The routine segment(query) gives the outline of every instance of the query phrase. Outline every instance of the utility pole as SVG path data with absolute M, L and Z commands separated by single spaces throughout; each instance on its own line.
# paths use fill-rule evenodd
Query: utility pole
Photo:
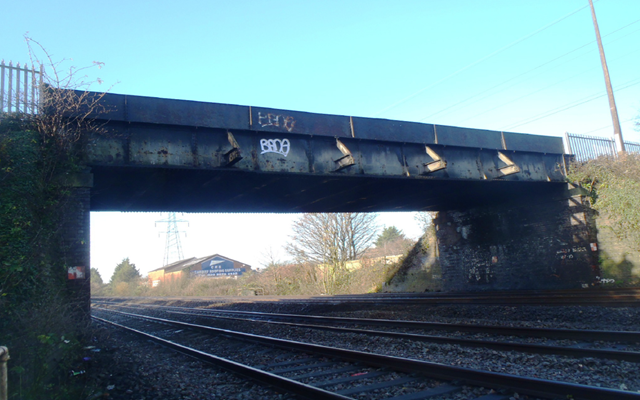
M 592 0 L 589 0 L 593 22 L 594 24 L 601 61 L 604 73 L 609 102 L 612 118 L 614 130 L 614 140 L 619 154 L 623 154 L 626 152 L 620 126 L 617 110 L 611 85 L 609 73 L 606 61 L 602 43 L 598 25 Z

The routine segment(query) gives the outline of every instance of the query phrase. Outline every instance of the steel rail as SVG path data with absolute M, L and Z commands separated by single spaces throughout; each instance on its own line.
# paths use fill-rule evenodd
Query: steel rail
M 503 351 L 514 351 L 539 354 L 548 354 L 568 356 L 577 358 L 586 357 L 621 360 L 633 362 L 640 362 L 640 352 L 587 348 L 577 348 L 548 345 L 469 339 L 453 338 L 439 336 L 371 330 L 330 326 L 271 321 L 219 316 L 215 316 L 194 312 L 173 311 L 167 310 L 166 313 L 199 317 L 224 319 L 237 321 L 256 322 L 294 327 L 345 333 L 350 333 L 426 342 L 446 344 L 452 344 L 470 347 L 487 348 Z
M 485 296 L 477 297 L 416 297 L 412 296 L 385 298 L 381 297 L 377 298 L 356 297 L 324 298 L 319 298 L 305 299 L 304 302 L 309 303 L 319 303 L 347 301 L 354 303 L 397 304 L 395 303 L 410 304 L 454 304 L 515 305 L 599 305 L 632 306 L 640 306 L 640 295 L 631 294 L 627 295 L 617 295 L 592 297 L 564 296 L 530 297 L 532 296 L 494 297 Z M 281 301 L 291 301 L 286 298 Z
M 274 387 L 290 392 L 311 400 L 317 399 L 338 400 L 353 400 L 353 398 L 334 393 L 268 372 L 239 363 L 182 345 L 105 319 L 93 315 L 92 318 L 103 323 L 107 323 L 136 334 L 158 343 L 164 346 L 197 359 L 220 367 L 227 370 L 268 385 Z
M 437 330 L 495 334 L 509 336 L 532 337 L 544 338 L 612 341 L 632 343 L 640 343 L 640 331 L 613 331 L 568 329 L 534 328 L 500 326 L 490 325 L 474 325 L 450 323 L 380 319 L 336 317 L 313 316 L 294 314 L 270 313 L 251 311 L 199 309 L 210 313 L 244 315 L 248 315 L 257 317 L 295 321 L 306 321 L 320 323 L 327 323 L 353 325 L 366 325 L 431 330 Z M 193 308 L 172 306 L 144 305 L 149 307 L 170 308 L 184 310 L 193 310 Z
M 379 367 L 385 367 L 409 373 L 419 373 L 431 378 L 447 380 L 455 380 L 478 386 L 503 388 L 530 395 L 549 398 L 566 398 L 590 400 L 615 399 L 622 400 L 632 399 L 640 400 L 640 393 L 562 382 L 477 370 L 418 360 L 362 352 L 268 337 L 200 325 L 141 315 L 109 310 L 108 312 L 120 314 L 130 317 L 172 325 L 207 332 L 214 332 L 228 337 L 239 338 L 250 342 L 261 343 L 290 350 L 297 350 L 339 358 L 355 362 L 360 362 Z
M 506 302 L 520 304 L 548 304 L 552 305 L 565 304 L 601 304 L 640 306 L 640 288 L 625 288 L 623 289 L 608 289 L 586 290 L 582 289 L 560 290 L 539 290 L 483 292 L 411 293 L 394 293 L 351 295 L 316 296 L 301 298 L 277 298 L 281 302 L 325 302 L 348 301 L 365 303 L 382 301 L 392 303 L 400 301 L 406 302 L 427 303 L 470 303 L 477 302 L 481 304 L 502 304 Z M 256 298 L 242 298 L 246 300 L 265 301 L 271 298 L 268 296 L 260 296 Z M 210 301 L 216 299 L 223 301 L 229 301 L 227 297 L 209 297 L 207 298 L 196 298 Z M 169 299 L 187 299 L 179 297 L 173 297 Z M 160 298 L 164 301 L 169 298 Z M 188 298 L 189 301 L 195 298 Z

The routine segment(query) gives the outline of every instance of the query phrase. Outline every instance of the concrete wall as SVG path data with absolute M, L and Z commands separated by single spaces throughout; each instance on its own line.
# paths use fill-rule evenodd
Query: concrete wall
M 475 291 L 529 289 L 560 289 L 590 287 L 598 284 L 599 269 L 595 227 L 590 209 L 581 196 L 566 198 L 539 198 L 526 204 L 520 203 L 497 207 L 488 207 L 459 211 L 440 212 L 434 221 L 436 225 L 440 264 L 442 269 L 442 287 L 444 291 Z

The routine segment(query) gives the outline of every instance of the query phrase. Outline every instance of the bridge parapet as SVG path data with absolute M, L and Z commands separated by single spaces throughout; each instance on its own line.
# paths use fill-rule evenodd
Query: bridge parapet
M 532 201 L 535 196 L 555 196 L 564 190 L 565 162 L 561 138 L 492 131 L 401 121 L 321 114 L 256 107 L 111 94 L 97 94 L 104 113 L 89 115 L 105 123 L 106 134 L 93 134 L 88 138 L 86 163 L 95 177 L 91 205 L 93 211 L 122 210 L 217 212 L 308 212 L 402 211 L 458 209 L 510 200 Z
M 396 142 L 430 144 L 489 149 L 557 154 L 564 154 L 562 138 L 547 136 L 495 131 L 403 121 L 323 114 L 258 107 L 157 98 L 114 94 L 105 94 L 101 101 L 107 111 L 95 116 L 100 119 L 133 123 L 156 124 L 278 133 L 285 133 Z
M 546 181 L 562 182 L 565 178 L 562 138 L 397 121 L 321 114 L 245 106 L 108 94 L 101 101 L 107 112 L 95 117 L 108 121 L 109 137 L 94 137 L 89 146 L 89 164 L 103 166 L 162 167 L 206 169 L 230 168 L 258 172 L 359 175 L 412 178 L 447 179 Z

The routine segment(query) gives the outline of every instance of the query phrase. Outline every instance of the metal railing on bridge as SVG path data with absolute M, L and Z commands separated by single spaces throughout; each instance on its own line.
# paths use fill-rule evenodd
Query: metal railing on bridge
M 617 157 L 618 155 L 613 138 L 606 138 L 575 134 L 569 133 L 565 133 L 565 152 L 568 154 L 574 154 L 577 161 L 585 161 L 596 158 L 600 156 L 606 156 Z M 625 148 L 628 153 L 640 153 L 640 143 L 630 142 L 625 142 Z
M 41 65 L 37 68 L 32 65 L 30 69 L 25 63 L 21 68 L 20 63 L 14 66 L 11 61 L 7 66 L 3 59 L 0 63 L 0 113 L 18 113 L 33 114 L 37 113 L 39 97 L 43 82 L 43 66 Z

